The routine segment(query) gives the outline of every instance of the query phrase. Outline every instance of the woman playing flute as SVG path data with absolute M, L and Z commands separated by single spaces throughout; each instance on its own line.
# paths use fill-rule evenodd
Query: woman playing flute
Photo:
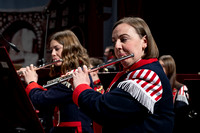
M 104 133 L 172 133 L 174 121 L 173 104 L 173 100 L 171 87 L 169 81 L 157 59 L 159 52 L 156 44 L 148 26 L 143 19 L 135 17 L 128 17 L 122 19 L 115 23 L 112 33 L 112 40 L 115 48 L 115 54 L 117 58 L 120 58 L 127 55 L 134 54 L 134 57 L 121 61 L 124 69 L 123 71 L 117 74 L 111 83 L 106 93 L 102 94 L 96 92 L 89 86 L 90 82 L 88 75 L 88 71 L 87 66 L 83 66 L 83 70 L 79 67 L 77 72 L 73 73 L 73 83 L 74 87 L 73 98 L 74 103 L 78 106 L 89 116 L 96 122 L 103 126 L 102 131 Z
M 37 85 L 38 78 L 37 74 L 32 64 L 29 68 L 29 65 L 24 72 L 23 70 L 23 75 L 27 84 L 26 90 L 27 94 L 35 107 L 40 109 L 40 107 L 45 108 L 55 109 L 54 114 L 54 127 L 50 128 L 50 133 L 83 133 L 93 133 L 93 129 L 91 125 L 92 122 L 90 118 L 83 113 L 73 102 L 72 97 L 73 90 L 72 89 L 72 85 L 68 81 L 54 85 L 48 88 L 49 89 L 44 88 L 38 84 Z M 64 30 L 66 31 L 61 31 L 56 33 L 51 36 L 49 41 L 50 43 L 51 56 L 53 61 L 61 59 L 64 61 L 62 62 L 58 62 L 53 65 L 50 70 L 50 77 L 60 76 L 67 73 L 67 72 L 77 68 L 79 66 L 85 65 L 89 67 L 89 58 L 86 50 L 80 43 L 76 36 L 73 32 L 69 30 Z M 48 110 L 49 112 L 52 110 Z

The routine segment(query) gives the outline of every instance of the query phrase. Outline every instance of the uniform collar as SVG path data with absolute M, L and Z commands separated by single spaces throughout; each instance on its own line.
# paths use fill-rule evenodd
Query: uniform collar
M 116 74 L 116 75 L 110 84 L 107 90 L 107 92 L 111 90 L 110 89 L 113 85 L 120 77 L 126 73 L 134 70 L 140 67 L 157 61 L 159 60 L 156 58 L 151 58 L 149 59 L 141 59 L 128 68 L 124 69 L 123 70 L 123 71 Z

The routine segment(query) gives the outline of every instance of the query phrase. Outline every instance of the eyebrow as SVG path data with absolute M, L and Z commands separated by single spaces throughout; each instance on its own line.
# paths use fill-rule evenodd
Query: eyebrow
M 127 36 L 131 36 L 127 34 L 122 34 L 118 37 Z
M 55 45 L 55 46 L 49 48 L 52 49 L 57 47 L 61 47 L 59 45 Z
M 123 36 L 127 36 L 129 37 L 131 36 L 125 33 L 120 35 L 117 37 L 119 38 Z M 111 38 L 114 39 L 114 37 Z

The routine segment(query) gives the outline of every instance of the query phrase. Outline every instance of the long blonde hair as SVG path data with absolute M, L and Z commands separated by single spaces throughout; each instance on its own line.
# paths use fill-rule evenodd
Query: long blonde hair
M 70 30 L 65 30 L 63 31 L 57 32 L 52 35 L 49 40 L 50 43 L 52 40 L 56 40 L 59 43 L 63 45 L 63 49 L 62 54 L 63 63 L 62 63 L 61 67 L 52 67 L 50 71 L 50 77 L 57 76 L 60 74 L 64 74 L 68 71 L 75 69 L 80 66 L 85 65 L 89 67 L 89 57 L 87 51 L 80 43 L 80 42 L 75 34 Z

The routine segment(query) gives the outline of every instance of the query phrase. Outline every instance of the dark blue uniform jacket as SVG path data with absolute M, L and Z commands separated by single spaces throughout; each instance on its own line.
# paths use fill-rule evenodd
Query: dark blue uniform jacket
M 117 74 L 110 86 L 110 88 L 107 93 L 103 94 L 103 95 L 98 93 L 93 90 L 86 84 L 82 84 L 76 87 L 73 94 L 73 99 L 76 104 L 89 116 L 103 127 L 103 133 L 171 133 L 173 129 L 174 122 L 173 103 L 172 90 L 168 79 L 157 59 L 150 59 L 146 60 L 142 59 L 133 65 L 130 69 L 124 70 L 121 74 Z
M 76 106 L 73 101 L 72 98 L 73 90 L 72 92 L 71 86 L 67 86 L 60 83 L 49 88 L 48 90 L 37 84 L 38 83 L 32 82 L 34 83 L 30 83 L 26 88 L 26 91 L 29 96 L 31 101 L 32 101 L 33 105 L 39 109 L 40 107 L 45 108 L 49 108 L 53 109 L 56 107 L 60 108 L 59 109 L 59 118 L 58 125 L 52 128 L 50 132 L 53 133 L 64 133 L 62 132 L 69 133 L 76 133 L 74 132 L 83 133 L 93 133 L 93 129 L 91 123 L 92 123 L 91 119 L 82 112 L 79 107 Z M 51 111 L 53 110 L 48 110 Z

